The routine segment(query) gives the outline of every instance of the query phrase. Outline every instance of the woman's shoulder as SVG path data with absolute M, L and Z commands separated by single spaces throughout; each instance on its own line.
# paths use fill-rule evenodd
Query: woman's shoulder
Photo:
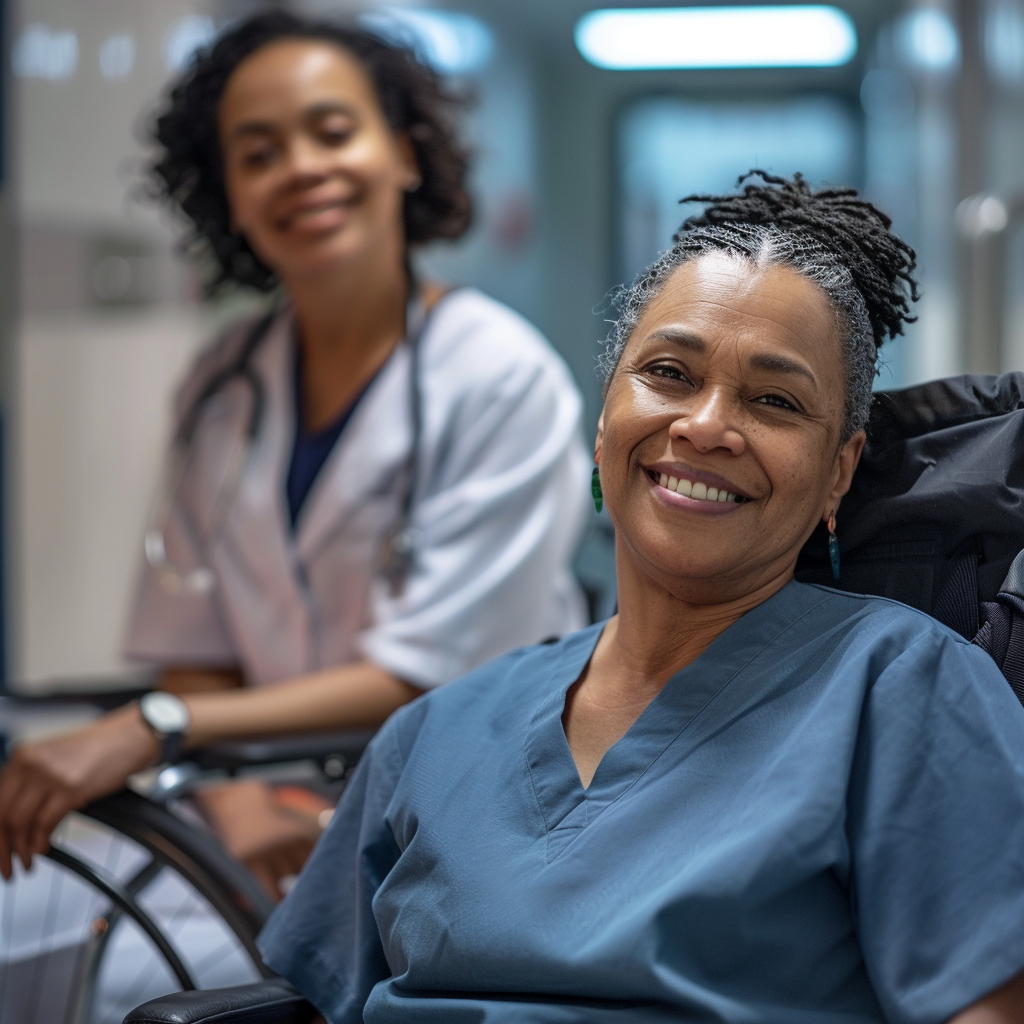
M 929 614 L 890 598 L 849 592 L 816 584 L 794 583 L 795 587 L 820 599 L 814 602 L 819 615 L 849 629 L 887 635 L 899 636 L 910 642 L 920 638 L 931 637 L 937 641 L 970 646 L 970 641 L 943 624 Z
M 453 339 L 471 335 L 492 335 L 505 339 L 506 344 L 525 348 L 538 347 L 545 351 L 550 351 L 551 347 L 544 335 L 524 316 L 502 302 L 471 286 L 459 286 L 449 289 L 438 302 L 434 318 L 438 330 Z
M 816 585 L 795 584 L 810 607 L 798 630 L 808 643 L 840 654 L 835 671 L 846 680 L 858 675 L 870 690 L 876 690 L 880 681 L 889 680 L 884 692 L 895 686 L 902 700 L 913 690 L 934 695 L 939 690 L 966 686 L 990 693 L 996 690 L 1000 700 L 1012 693 L 994 660 L 980 647 L 926 613 L 889 598 L 850 593 Z
M 522 315 L 499 301 L 472 287 L 461 287 L 452 290 L 441 299 L 424 336 L 424 344 L 429 353 L 430 365 L 441 371 L 457 367 L 462 374 L 501 378 L 511 370 L 527 375 L 539 372 L 556 376 L 568 383 L 571 378 L 563 359 L 540 331 Z

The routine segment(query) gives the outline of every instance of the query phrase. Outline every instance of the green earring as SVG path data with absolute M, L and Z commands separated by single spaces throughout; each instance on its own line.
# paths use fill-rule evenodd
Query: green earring
M 603 496 L 602 492 L 599 472 L 599 468 L 595 466 L 592 473 L 591 486 L 591 490 L 596 512 L 601 513 L 603 506 Z

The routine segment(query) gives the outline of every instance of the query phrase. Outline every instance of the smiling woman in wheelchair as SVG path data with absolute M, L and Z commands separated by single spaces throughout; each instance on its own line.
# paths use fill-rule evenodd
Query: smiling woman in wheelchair
M 672 248 L 622 293 L 606 356 L 606 396 L 595 448 L 599 487 L 616 528 L 619 607 L 613 619 L 552 644 L 519 650 L 398 711 L 374 740 L 310 863 L 260 939 L 265 958 L 331 1021 L 500 1021 L 967 1022 L 1024 1020 L 1024 712 L 987 655 L 932 619 L 901 604 L 795 582 L 797 553 L 822 520 L 832 530 L 862 450 L 878 346 L 908 319 L 915 254 L 889 231 L 889 220 L 847 189 L 813 193 L 802 180 L 761 177 L 735 196 L 703 197 L 705 212 L 685 222 Z

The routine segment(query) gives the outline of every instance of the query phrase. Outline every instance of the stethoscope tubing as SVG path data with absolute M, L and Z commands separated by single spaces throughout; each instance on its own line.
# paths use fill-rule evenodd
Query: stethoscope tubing
M 214 588 L 217 578 L 208 563 L 208 552 L 221 530 L 239 490 L 260 432 L 266 410 L 266 390 L 252 363 L 255 354 L 282 310 L 276 305 L 254 325 L 234 360 L 213 374 L 188 409 L 176 431 L 145 532 L 144 547 L 148 564 L 158 573 L 161 584 L 171 594 L 208 592 Z M 177 495 L 187 470 L 198 425 L 209 402 L 236 379 L 242 380 L 251 390 L 252 400 L 241 443 L 237 446 L 214 502 L 206 531 L 197 541 L 201 553 L 200 564 L 190 569 L 176 566 L 167 555 L 165 537 Z M 412 566 L 417 539 L 411 523 L 419 484 L 419 455 L 423 430 L 422 363 L 420 342 L 434 311 L 446 296 L 442 296 L 429 311 L 414 284 L 414 297 L 408 305 L 405 343 L 410 353 L 410 411 L 412 438 L 398 518 L 385 543 L 379 568 L 394 594 L 399 593 Z

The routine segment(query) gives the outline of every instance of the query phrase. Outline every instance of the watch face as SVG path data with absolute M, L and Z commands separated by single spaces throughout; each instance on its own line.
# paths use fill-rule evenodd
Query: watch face
M 171 694 L 157 691 L 147 694 L 140 703 L 142 713 L 146 721 L 157 731 L 163 734 L 182 733 L 189 727 L 190 719 L 187 707 L 181 699 Z

